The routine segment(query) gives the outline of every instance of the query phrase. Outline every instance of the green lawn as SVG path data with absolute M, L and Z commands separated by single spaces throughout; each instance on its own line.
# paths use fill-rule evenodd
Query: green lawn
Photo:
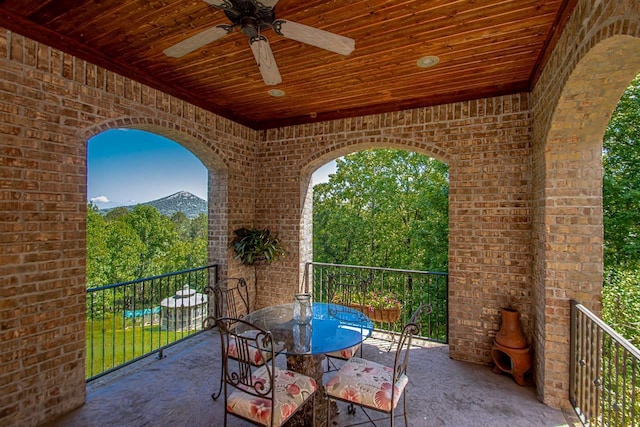
M 151 352 L 196 332 L 197 331 L 171 331 L 161 330 L 157 320 L 151 325 L 144 325 L 139 320 L 136 324 L 130 319 L 125 319 L 121 316 L 102 319 L 87 320 L 86 329 L 86 377 L 90 378 L 114 367 Z

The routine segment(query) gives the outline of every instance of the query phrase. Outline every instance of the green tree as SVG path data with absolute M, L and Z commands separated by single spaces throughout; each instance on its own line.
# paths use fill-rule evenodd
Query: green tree
M 625 91 L 613 113 L 604 135 L 603 146 L 603 190 L 604 256 L 605 278 L 602 295 L 602 318 L 619 333 L 637 346 L 640 340 L 640 164 L 640 76 L 639 74 Z
M 640 275 L 637 271 L 624 271 L 609 268 L 603 289 L 602 296 L 603 311 L 602 316 L 604 321 L 616 331 L 631 342 L 636 346 L 640 345 L 640 294 L 638 286 Z
M 120 219 L 128 215 L 129 213 L 130 212 L 128 208 L 121 206 L 122 207 L 117 207 L 110 210 L 105 214 L 105 219 L 108 221 L 112 221 Z
M 188 217 L 182 212 L 175 212 L 171 217 L 171 221 L 175 224 L 177 232 L 178 232 L 181 239 L 189 238 L 190 232 L 190 227 L 191 223 Z
M 314 261 L 396 268 L 447 271 L 448 247 L 448 167 L 441 162 L 413 152 L 390 150 L 370 150 L 351 154 L 337 161 L 337 170 L 328 182 L 314 186 Z
M 603 189 L 604 231 L 605 243 L 604 248 L 605 266 L 615 266 L 615 268 L 640 269 L 640 124 L 640 75 L 634 79 L 621 98 L 611 118 L 604 136 L 603 147 Z
M 87 287 L 101 286 L 207 265 L 207 216 L 203 214 L 190 220 L 182 213 L 175 214 L 170 218 L 161 215 L 157 209 L 151 206 L 138 205 L 131 211 L 125 208 L 115 208 L 102 217 L 95 206 L 89 205 L 87 216 Z
M 87 258 L 86 262 L 87 278 L 87 287 L 96 287 L 108 283 L 108 263 L 110 255 L 106 242 L 107 223 L 104 217 L 98 212 L 98 208 L 94 205 L 89 205 L 87 212 Z
M 89 205 L 87 216 L 87 287 L 95 287 L 131 281 L 136 279 L 178 271 L 205 265 L 207 261 L 207 218 L 204 214 L 190 221 L 184 214 L 176 214 L 171 218 L 161 215 L 157 209 L 151 206 L 138 205 L 131 211 L 125 208 L 116 208 L 103 217 L 94 205 Z M 115 289 L 111 292 L 91 293 L 88 308 L 91 317 L 101 316 L 104 309 L 109 313 L 113 307 L 121 307 L 125 309 L 146 308 L 151 301 L 157 303 L 162 297 L 158 288 L 150 288 L 141 283 L 131 287 Z
M 139 261 L 136 273 L 136 277 L 146 277 L 166 273 L 165 266 L 170 261 L 168 257 L 171 251 L 171 247 L 176 244 L 179 238 L 176 226 L 170 219 L 162 215 L 155 207 L 147 205 L 136 205 L 130 213 L 122 218 L 123 222 L 131 227 L 135 232 L 144 246 L 144 250 L 139 253 Z
M 201 213 L 197 217 L 192 219 L 190 223 L 190 232 L 189 237 L 193 239 L 198 238 L 207 240 L 208 226 L 208 218 L 206 214 Z
M 106 282 L 100 285 L 104 285 L 118 283 L 133 280 L 141 277 L 138 273 L 139 269 L 140 255 L 146 251 L 146 246 L 141 240 L 136 231 L 131 225 L 121 220 L 107 222 L 105 234 L 105 244 L 108 249 L 108 255 L 101 267 L 106 271 Z

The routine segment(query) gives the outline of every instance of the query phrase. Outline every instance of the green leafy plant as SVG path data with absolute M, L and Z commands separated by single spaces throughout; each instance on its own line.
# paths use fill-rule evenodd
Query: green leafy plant
M 400 302 L 392 291 L 376 290 L 372 290 L 364 293 L 357 292 L 347 296 L 344 291 L 337 292 L 333 298 L 333 302 L 338 303 L 349 301 L 353 304 L 360 305 L 374 309 L 387 309 L 399 307 Z
M 280 242 L 278 237 L 272 236 L 269 229 L 241 228 L 234 231 L 235 238 L 229 244 L 229 248 L 234 250 L 235 255 L 234 258 L 239 259 L 243 265 L 253 265 L 259 262 L 264 262 L 270 264 L 285 254 L 285 251 Z

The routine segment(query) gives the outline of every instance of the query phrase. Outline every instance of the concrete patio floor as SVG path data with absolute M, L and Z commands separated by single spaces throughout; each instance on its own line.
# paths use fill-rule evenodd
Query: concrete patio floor
M 153 426 L 218 426 L 223 424 L 223 399 L 214 402 L 210 396 L 218 384 L 220 357 L 218 332 L 210 329 L 164 351 L 165 358 L 158 360 L 152 356 L 92 382 L 87 385 L 87 396 L 85 405 L 45 425 L 65 427 L 114 426 L 128 427 Z M 489 367 L 451 360 L 448 356 L 448 346 L 421 341 L 411 352 L 407 405 L 410 426 L 519 426 L 553 427 L 581 425 L 570 409 L 563 411 L 546 406 L 536 399 L 534 387 L 520 387 L 507 375 L 494 374 Z M 386 353 L 389 343 L 380 336 L 365 340 L 363 356 L 389 365 L 393 365 L 393 353 Z M 341 414 L 332 420 L 332 426 L 340 426 L 366 420 L 360 408 L 352 415 L 347 414 L 346 407 L 340 403 Z M 230 416 L 228 426 L 247 426 L 252 425 Z M 396 419 L 396 425 L 405 425 L 401 417 Z M 284 364 L 284 357 L 278 356 L 278 363 Z M 378 426 L 389 425 L 385 421 Z

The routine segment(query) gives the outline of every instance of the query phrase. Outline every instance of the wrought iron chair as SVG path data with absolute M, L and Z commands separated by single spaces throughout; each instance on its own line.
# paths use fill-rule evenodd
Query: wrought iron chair
M 341 305 L 348 306 L 364 312 L 364 306 L 361 299 L 358 303 L 355 297 L 357 294 L 364 295 L 372 279 L 370 276 L 364 278 L 354 274 L 344 273 L 329 276 L 326 285 L 325 293 L 327 302 L 332 303 L 338 303 Z M 341 350 L 328 353 L 324 353 L 327 359 L 327 372 L 338 369 L 332 360 L 348 360 L 358 353 L 362 358 L 362 343 L 357 344 L 357 345 Z
M 224 317 L 217 320 L 217 325 L 220 332 L 223 360 L 224 403 L 225 407 L 224 425 L 227 426 L 227 418 L 229 414 L 259 425 L 277 427 L 282 425 L 308 402 L 311 401 L 313 406 L 312 410 L 315 414 L 315 395 L 318 383 L 312 378 L 293 371 L 277 368 L 275 364 L 273 337 L 271 333 L 241 319 Z M 237 333 L 236 329 L 239 325 L 253 333 Z M 256 367 L 255 360 L 256 356 L 262 358 L 262 364 Z M 232 356 L 238 363 L 230 363 Z
M 433 308 L 428 304 L 423 304 L 414 313 L 409 321 L 405 325 L 399 338 L 396 350 L 394 364 L 392 368 L 375 362 L 356 357 L 350 358 L 326 384 L 325 389 L 327 398 L 343 401 L 349 403 L 348 413 L 355 413 L 354 405 L 360 406 L 371 423 L 381 420 L 373 420 L 365 409 L 369 409 L 389 414 L 390 426 L 394 427 L 394 416 L 401 396 L 403 400 L 405 426 L 408 426 L 406 404 L 406 387 L 409 380 L 407 370 L 412 340 L 414 335 L 419 333 L 422 315 L 430 314 Z M 329 426 L 330 415 L 327 411 L 327 426 Z
M 245 278 L 226 278 L 218 281 L 213 287 L 209 286 L 205 288 L 210 301 L 214 301 L 215 307 L 215 316 L 209 316 L 205 321 L 205 327 L 211 328 L 216 325 L 216 320 L 223 317 L 241 319 L 249 313 L 250 309 L 250 302 L 247 284 Z M 218 391 L 213 393 L 211 396 L 213 400 L 217 400 L 222 392 L 223 374 L 223 369 L 221 364 L 220 382 Z M 264 362 L 254 349 L 252 356 L 255 357 L 255 364 L 260 365 Z

